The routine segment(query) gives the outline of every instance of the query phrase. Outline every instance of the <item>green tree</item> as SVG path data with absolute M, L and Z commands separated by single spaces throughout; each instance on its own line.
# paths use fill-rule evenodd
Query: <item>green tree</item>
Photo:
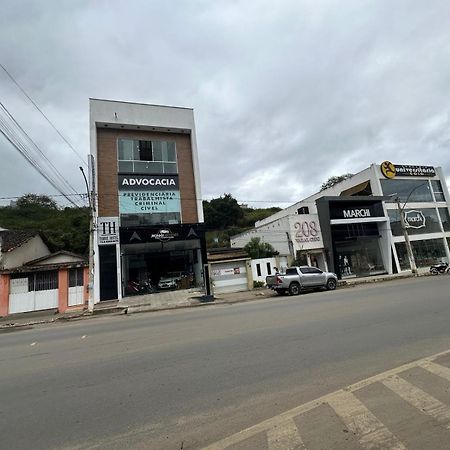
M 23 208 L 38 206 L 39 207 L 46 208 L 54 210 L 58 209 L 57 203 L 47 195 L 41 195 L 30 193 L 24 195 L 18 199 L 16 203 L 18 207 Z
M 354 174 L 350 173 L 346 173 L 346 174 L 335 176 L 330 177 L 327 181 L 322 184 L 321 187 L 320 191 L 322 191 L 331 187 L 344 180 L 351 178 Z
M 223 196 L 213 199 L 210 201 L 203 201 L 203 206 L 206 226 L 207 225 L 209 229 L 222 230 L 230 226 L 236 225 L 243 218 L 244 214 L 236 199 L 233 198 L 231 194 L 224 194 Z
M 0 227 L 10 229 L 14 229 L 35 230 L 43 233 L 46 239 L 51 251 L 64 250 L 80 254 L 86 254 L 88 251 L 89 235 L 89 208 L 77 208 L 67 207 L 63 209 L 59 207 L 50 197 L 33 194 L 28 194 L 18 199 L 15 206 L 0 207 Z
M 244 248 L 249 255 L 251 259 L 267 258 L 279 254 L 274 249 L 272 245 L 268 243 L 261 242 L 261 239 L 258 237 L 253 237 L 249 242 Z

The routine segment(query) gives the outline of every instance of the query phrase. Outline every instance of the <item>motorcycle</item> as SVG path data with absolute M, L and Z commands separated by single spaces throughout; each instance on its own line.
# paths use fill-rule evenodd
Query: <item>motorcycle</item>
M 156 292 L 156 290 L 152 285 L 150 280 L 146 280 L 139 282 L 129 280 L 127 286 L 127 291 L 128 295 L 142 295 L 154 293 Z
M 441 262 L 436 264 L 435 264 L 430 267 L 430 273 L 433 275 L 443 274 L 445 273 L 450 274 L 450 267 L 448 263 L 446 262 Z

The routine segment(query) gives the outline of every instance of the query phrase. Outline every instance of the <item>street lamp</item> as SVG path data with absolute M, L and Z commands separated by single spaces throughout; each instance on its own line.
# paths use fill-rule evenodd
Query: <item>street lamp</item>
M 88 289 L 89 293 L 88 304 L 88 311 L 93 314 L 94 306 L 93 286 L 94 280 L 94 244 L 93 240 L 94 226 L 94 211 L 95 205 L 93 196 L 93 192 L 90 192 L 87 178 L 84 172 L 83 167 L 80 166 L 79 168 L 83 176 L 85 182 L 87 193 L 88 200 L 89 204 L 89 249 L 89 284 Z
M 402 207 L 400 204 L 400 201 L 397 193 L 391 194 L 390 196 L 397 195 L 395 200 L 397 204 L 398 211 L 399 211 L 401 227 L 403 232 L 408 257 L 410 264 L 411 271 L 414 276 L 418 275 L 416 263 L 408 233 L 404 210 L 406 206 L 409 199 L 414 191 L 420 187 L 428 183 L 428 181 L 420 184 L 411 190 L 408 195 Z

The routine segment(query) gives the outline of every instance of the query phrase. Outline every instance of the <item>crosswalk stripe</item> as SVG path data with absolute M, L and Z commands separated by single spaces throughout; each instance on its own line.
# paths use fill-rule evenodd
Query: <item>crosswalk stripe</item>
M 427 415 L 433 418 L 447 428 L 450 428 L 450 408 L 432 396 L 398 376 L 393 376 L 383 381 L 382 383 L 391 390 L 412 405 Z
M 268 446 L 269 450 L 306 450 L 306 449 L 302 440 L 295 422 L 291 419 L 288 419 L 268 430 L 267 433 Z
M 421 367 L 426 370 L 447 380 L 450 381 L 450 368 L 441 365 L 430 361 L 426 362 L 424 362 L 420 364 L 420 368 Z
M 404 444 L 393 434 L 388 429 L 385 425 L 368 410 L 364 404 L 351 393 L 343 391 L 338 393 L 329 399 L 329 404 L 351 432 L 355 433 L 358 437 L 359 443 L 365 449 L 370 450 L 377 448 L 396 450 L 406 450 Z

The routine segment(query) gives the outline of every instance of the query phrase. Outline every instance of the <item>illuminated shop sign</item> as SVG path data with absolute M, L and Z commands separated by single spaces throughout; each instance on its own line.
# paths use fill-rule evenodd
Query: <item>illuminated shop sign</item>
M 119 191 L 130 190 L 141 190 L 145 191 L 154 190 L 162 190 L 169 189 L 174 190 L 179 189 L 178 175 L 119 175 Z
M 398 164 L 394 164 L 388 161 L 384 161 L 380 166 L 381 171 L 384 177 L 391 179 L 397 176 L 432 177 L 436 176 L 436 172 L 434 167 L 430 166 L 403 165 Z
M 363 219 L 375 217 L 384 217 L 384 212 L 381 203 L 366 205 L 348 205 L 344 206 L 336 205 L 332 205 L 330 208 L 330 219 Z
M 169 213 L 180 212 L 180 195 L 179 191 L 146 191 L 135 190 L 131 191 L 119 191 L 119 210 L 121 214 L 140 214 L 163 213 Z

